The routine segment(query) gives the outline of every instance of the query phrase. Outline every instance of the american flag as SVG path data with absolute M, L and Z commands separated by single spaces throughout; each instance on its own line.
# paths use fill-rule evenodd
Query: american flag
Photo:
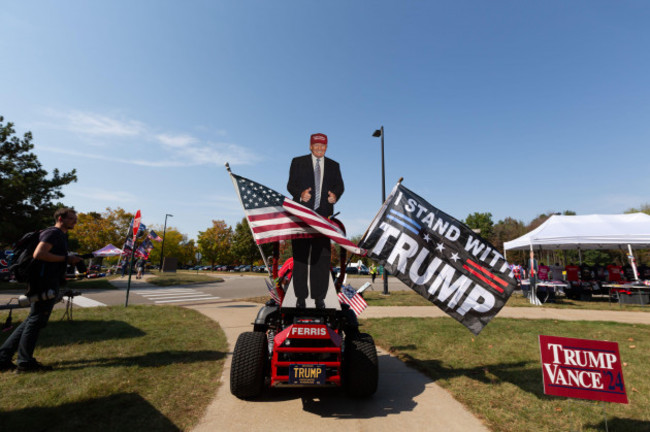
M 124 244 L 123 248 L 121 249 L 123 250 L 122 255 L 127 255 L 131 254 L 133 247 L 134 243 L 132 238 L 130 237 L 128 237 Z
M 162 242 L 162 238 L 156 233 L 152 230 L 150 230 L 148 234 L 148 238 L 150 238 L 150 239 L 158 242 Z
M 265 186 L 245 178 L 231 174 L 235 186 L 257 244 L 261 244 L 283 240 L 301 238 L 327 237 L 355 255 L 366 256 L 366 250 L 361 248 L 346 238 L 344 233 L 336 224 L 304 206 L 293 201 Z
M 338 295 L 339 301 L 342 303 L 348 304 L 358 317 L 367 307 L 367 303 L 355 289 L 348 285 L 341 286 L 341 291 Z
M 136 256 L 148 259 L 150 252 L 153 248 L 153 244 L 149 239 L 145 239 L 140 246 L 136 249 L 135 254 Z
M 275 287 L 269 280 L 265 280 L 268 289 L 271 297 L 278 305 L 282 305 L 282 299 L 280 295 Z

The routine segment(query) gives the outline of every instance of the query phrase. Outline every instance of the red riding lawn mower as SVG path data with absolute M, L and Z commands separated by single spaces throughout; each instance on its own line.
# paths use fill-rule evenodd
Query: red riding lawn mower
M 341 272 L 336 281 L 331 277 L 329 287 L 337 307 L 321 309 L 288 307 L 292 289 L 291 271 L 286 264 L 278 273 L 279 244 L 274 244 L 272 277 L 279 302 L 270 299 L 258 312 L 252 331 L 242 333 L 237 340 L 233 354 L 230 379 L 230 389 L 232 394 L 241 399 L 250 399 L 260 396 L 267 388 L 292 387 L 343 387 L 352 397 L 369 397 L 376 392 L 378 380 L 378 364 L 376 346 L 370 334 L 360 333 L 356 313 L 346 304 L 339 303 L 337 294 L 340 290 L 345 273 L 345 266 L 341 265 Z M 341 248 L 341 264 L 345 263 L 345 250 Z

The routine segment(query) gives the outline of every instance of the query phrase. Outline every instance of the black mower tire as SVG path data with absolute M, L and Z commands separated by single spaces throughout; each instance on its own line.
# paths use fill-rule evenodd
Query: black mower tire
M 238 398 L 243 399 L 250 399 L 261 395 L 264 389 L 268 358 L 268 344 L 266 334 L 261 332 L 243 332 L 238 338 L 234 349 L 231 368 L 230 381 L 230 389 L 232 394 Z
M 350 396 L 358 398 L 366 398 L 371 396 L 376 392 L 378 384 L 378 361 L 376 347 L 373 339 L 369 334 L 363 333 L 359 333 L 356 337 L 346 340 L 344 367 L 344 386 L 346 391 Z

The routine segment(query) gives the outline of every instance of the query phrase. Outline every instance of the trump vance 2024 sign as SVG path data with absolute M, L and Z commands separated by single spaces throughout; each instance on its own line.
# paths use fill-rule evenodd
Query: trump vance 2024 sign
M 622 372 L 618 344 L 613 342 L 557 337 L 540 335 L 539 337 L 545 394 L 593 400 L 621 403 L 628 403 Z

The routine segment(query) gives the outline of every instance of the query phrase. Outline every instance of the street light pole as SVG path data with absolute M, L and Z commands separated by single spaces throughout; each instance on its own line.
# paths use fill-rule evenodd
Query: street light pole
M 384 148 L 384 129 L 383 124 L 380 129 L 375 131 L 372 136 L 375 137 L 381 137 L 381 155 L 382 177 L 382 206 L 386 199 L 385 186 L 385 171 Z M 383 274 L 383 294 L 388 296 L 388 284 L 387 271 L 384 265 Z
M 164 251 L 165 235 L 166 231 L 167 217 L 173 217 L 173 215 L 171 214 L 166 214 L 165 219 L 163 235 L 162 242 L 161 250 L 160 267 L 159 272 L 162 272 L 164 255 Z

